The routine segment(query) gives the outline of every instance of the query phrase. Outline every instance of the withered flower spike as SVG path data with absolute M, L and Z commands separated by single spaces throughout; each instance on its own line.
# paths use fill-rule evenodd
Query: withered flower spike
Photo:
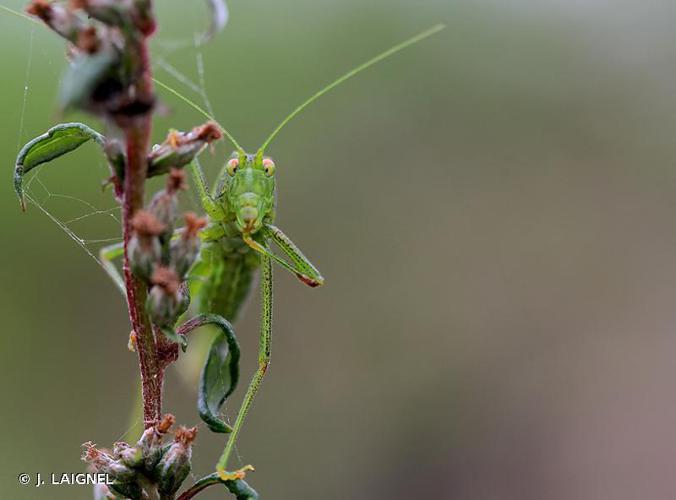
M 133 229 L 141 236 L 157 236 L 163 233 L 166 228 L 153 214 L 145 210 L 139 210 L 132 219 L 131 224 Z
M 193 212 L 188 212 L 184 215 L 186 223 L 186 227 L 183 235 L 184 239 L 188 239 L 196 237 L 199 231 L 204 228 L 207 224 L 206 218 L 199 217 Z
M 174 295 L 177 293 L 180 286 L 180 280 L 175 271 L 166 267 L 157 266 L 151 278 L 151 283 L 161 288 L 170 295 Z

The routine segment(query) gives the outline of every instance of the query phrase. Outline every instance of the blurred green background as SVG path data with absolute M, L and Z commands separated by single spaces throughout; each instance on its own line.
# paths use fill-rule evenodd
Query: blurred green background
M 323 499 L 588 500 L 675 498 L 676 344 L 676 174 L 674 136 L 676 132 L 676 5 L 669 1 L 546 0 L 401 2 L 233 0 L 229 27 L 203 50 L 206 90 L 219 119 L 246 146 L 254 149 L 290 109 L 328 81 L 379 51 L 439 21 L 449 29 L 367 72 L 320 100 L 284 130 L 269 152 L 276 160 L 279 195 L 278 223 L 307 253 L 327 277 L 326 287 L 310 291 L 284 272 L 277 272 L 273 364 L 239 443 L 237 463 L 257 466 L 249 477 L 264 499 L 318 498 Z M 91 439 L 104 447 L 124 436 L 136 377 L 136 357 L 125 348 L 129 331 L 122 298 L 94 261 L 36 206 L 22 216 L 11 188 L 11 171 L 19 145 L 56 123 L 57 82 L 65 64 L 63 43 L 45 29 L 0 11 L 3 74 L 1 156 L 7 174 L 0 186 L 2 258 L 0 262 L 1 378 L 0 499 L 90 499 L 90 488 L 18 486 L 18 473 L 80 472 L 80 444 Z M 92 145 L 42 169 L 31 190 L 53 216 L 66 221 L 114 206 L 109 192 L 98 189 L 107 169 Z M 198 52 L 193 48 L 171 50 L 206 25 L 202 2 L 157 1 L 161 29 L 154 44 L 154 53 L 196 83 Z M 195 391 L 171 368 L 168 375 L 166 406 L 184 424 L 196 424 Z M 169 127 L 188 129 L 203 119 L 173 96 L 159 92 L 170 113 L 156 121 L 156 140 L 161 140 Z M 258 301 L 254 299 L 236 328 L 243 347 L 246 379 L 255 367 Z M 117 237 L 120 231 L 111 215 L 97 214 L 69 224 L 80 237 L 91 240 Z M 202 427 L 195 449 L 195 475 L 210 473 L 224 441 Z M 157 77 L 201 103 L 199 95 L 158 66 Z M 205 163 L 212 177 L 230 150 L 222 143 Z M 226 498 L 225 492 L 214 488 L 202 498 Z M 22 1 L 5 0 L 5 5 L 21 10 Z M 239 397 L 226 410 L 232 419 Z

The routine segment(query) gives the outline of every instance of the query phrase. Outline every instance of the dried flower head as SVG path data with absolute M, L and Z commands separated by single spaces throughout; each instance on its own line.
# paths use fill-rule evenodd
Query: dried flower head
M 220 140 L 223 136 L 222 132 L 219 126 L 214 122 L 210 121 L 200 126 L 196 127 L 192 130 L 190 134 L 194 135 L 196 139 L 203 141 L 207 143 L 211 143 L 217 140 Z
M 186 226 L 182 236 L 185 239 L 190 239 L 196 237 L 200 230 L 207 226 L 207 222 L 206 218 L 199 217 L 193 212 L 187 212 L 184 216 L 186 222 Z
M 165 414 L 157 425 L 156 428 L 157 432 L 161 434 L 166 434 L 173 425 L 175 423 L 175 419 L 174 415 L 170 414 Z
M 166 189 L 168 193 L 173 194 L 179 191 L 185 190 L 187 189 L 187 185 L 184 171 L 176 168 L 171 168 L 167 180 L 167 185 Z
M 182 426 L 177 429 L 175 436 L 175 442 L 182 444 L 184 447 L 188 447 L 195 440 L 197 433 L 197 427 L 188 428 Z
M 222 138 L 222 133 L 218 125 L 213 122 L 206 122 L 205 124 L 195 127 L 190 132 L 182 132 L 171 129 L 163 143 L 170 146 L 173 148 L 178 148 L 185 145 L 193 144 L 197 142 L 202 143 L 210 143 Z
M 161 288 L 169 295 L 174 295 L 178 292 L 180 285 L 180 279 L 174 270 L 166 267 L 158 266 L 153 273 L 151 279 L 151 283 Z
M 145 210 L 139 210 L 132 219 L 131 223 L 134 230 L 139 236 L 157 236 L 163 233 L 165 229 L 165 225 L 160 222 L 153 214 Z

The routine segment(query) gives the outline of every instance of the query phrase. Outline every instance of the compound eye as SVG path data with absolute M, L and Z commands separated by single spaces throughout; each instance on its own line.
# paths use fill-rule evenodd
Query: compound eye
M 273 176 L 275 170 L 275 166 L 274 161 L 268 158 L 264 158 L 262 162 L 263 168 L 267 176 Z
M 239 159 L 235 158 L 231 158 L 227 163 L 226 165 L 226 169 L 227 173 L 231 176 L 235 176 L 234 175 L 238 168 L 239 164 Z

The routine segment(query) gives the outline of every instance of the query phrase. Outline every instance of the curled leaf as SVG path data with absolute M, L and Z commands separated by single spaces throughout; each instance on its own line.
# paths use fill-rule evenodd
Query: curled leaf
M 199 41 L 200 44 L 206 43 L 214 37 L 218 32 L 222 31 L 225 25 L 227 24 L 229 16 L 229 12 L 226 4 L 224 0 L 207 0 L 210 11 L 210 23 L 208 31 L 204 33 Z
M 219 416 L 219 410 L 227 398 L 235 390 L 239 377 L 239 367 L 240 349 L 232 327 L 228 321 L 216 314 L 202 314 L 186 322 L 177 330 L 178 334 L 184 335 L 202 326 L 209 324 L 216 326 L 219 330 L 218 335 L 214 338 L 202 371 L 198 393 L 198 411 L 202 419 L 213 432 L 228 433 L 232 430 Z
M 82 123 L 63 123 L 53 127 L 44 134 L 37 137 L 26 144 L 20 151 L 16 159 L 14 177 L 14 188 L 21 202 L 22 210 L 26 209 L 23 187 L 23 176 L 37 166 L 50 161 L 74 150 L 89 140 L 93 140 L 103 147 L 106 139 L 100 134 Z

